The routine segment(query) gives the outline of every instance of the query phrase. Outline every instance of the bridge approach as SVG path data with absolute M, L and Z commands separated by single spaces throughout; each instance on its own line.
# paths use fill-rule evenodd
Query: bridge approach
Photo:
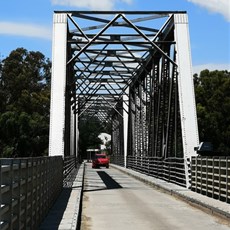
M 1 189 L 0 193 L 1 197 L 0 224 L 2 229 L 34 229 L 39 226 L 56 200 L 62 194 L 66 201 L 61 206 L 71 213 L 59 212 L 59 222 L 55 222 L 55 226 L 60 226 L 66 215 L 72 215 L 68 220 L 74 229 L 78 223 L 80 199 L 83 189 L 80 178 L 75 176 L 80 166 L 80 159 L 84 158 L 84 153 L 79 153 L 79 132 L 78 125 L 90 119 L 100 121 L 112 137 L 112 148 L 111 161 L 112 165 L 158 187 L 163 187 L 168 192 L 195 204 L 206 204 L 205 209 L 229 218 L 230 189 L 230 161 L 228 157 L 198 157 L 194 149 L 199 143 L 189 37 L 188 17 L 185 11 L 110 11 L 55 11 L 53 21 L 53 48 L 52 67 L 49 157 L 29 159 L 1 159 Z M 114 177 L 112 169 L 110 177 Z M 75 194 L 72 201 L 71 194 Z M 115 182 L 120 184 L 119 180 Z

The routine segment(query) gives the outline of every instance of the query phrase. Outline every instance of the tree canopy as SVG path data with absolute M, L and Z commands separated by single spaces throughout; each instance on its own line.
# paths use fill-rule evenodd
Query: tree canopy
M 0 62 L 0 157 L 22 157 L 47 155 L 48 150 L 50 92 L 51 63 L 41 52 L 28 51 L 23 48 L 19 48 L 11 52 L 9 56 Z M 195 90 L 200 141 L 205 141 L 212 142 L 215 151 L 230 156 L 230 72 L 226 71 L 215 71 L 203 70 L 200 75 L 194 74 Z M 98 148 L 101 143 L 101 139 L 97 137 L 100 133 L 105 132 L 105 125 L 95 118 L 84 117 L 79 120 L 79 128 L 80 134 L 79 149 L 83 157 L 87 148 Z
M 198 123 L 200 140 L 201 142 L 205 141 L 213 143 L 214 151 L 218 154 L 230 155 L 230 91 L 230 72 L 226 71 L 213 71 L 205 70 L 200 72 L 200 76 L 194 74 L 195 89 L 197 108 Z
M 50 93 L 50 73 L 51 63 L 42 53 L 38 52 L 28 51 L 22 48 L 18 48 L 10 53 L 8 57 L 2 61 L 0 71 L 0 151 L 1 157 L 30 156 L 36 156 L 45 155 L 47 152 L 48 144 Z
M 82 158 L 86 158 L 86 150 L 89 149 L 100 149 L 100 145 L 103 144 L 102 140 L 98 137 L 100 133 L 102 133 L 104 130 L 103 126 L 99 120 L 95 117 L 90 117 L 86 115 L 85 114 L 84 119 L 81 119 L 79 123 L 79 151 Z

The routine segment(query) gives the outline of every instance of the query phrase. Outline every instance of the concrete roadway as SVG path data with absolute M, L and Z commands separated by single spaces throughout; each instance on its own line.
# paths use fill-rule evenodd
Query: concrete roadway
M 113 168 L 105 169 L 107 168 L 93 169 L 91 168 L 91 164 L 86 164 L 85 183 L 83 198 L 83 206 L 82 213 L 81 230 L 176 230 L 229 230 L 230 226 L 224 221 L 208 214 L 174 197 L 155 189 L 136 179 L 120 172 L 119 170 Z

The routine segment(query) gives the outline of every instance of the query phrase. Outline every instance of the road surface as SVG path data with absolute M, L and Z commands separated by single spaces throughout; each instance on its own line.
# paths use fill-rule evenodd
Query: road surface
M 120 172 L 119 170 L 111 168 L 92 169 L 90 164 L 86 164 L 85 183 L 83 198 L 83 205 L 81 226 L 81 230 L 225 230 L 230 229 L 226 222 L 208 214 L 174 197 L 153 188 L 140 181 Z

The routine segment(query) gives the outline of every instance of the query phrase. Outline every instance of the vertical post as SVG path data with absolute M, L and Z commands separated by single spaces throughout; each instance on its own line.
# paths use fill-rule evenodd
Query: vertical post
M 51 95 L 50 118 L 50 123 L 49 146 L 49 156 L 59 155 L 64 156 L 64 141 L 65 107 L 65 102 L 66 80 L 66 67 L 67 45 L 67 15 L 62 13 L 55 13 L 53 20 L 53 36 L 52 59 L 52 68 L 51 91 Z
M 123 95 L 123 108 L 124 112 L 123 113 L 123 127 L 124 125 L 123 129 L 124 135 L 123 134 L 124 138 L 124 165 L 126 169 L 127 166 L 127 151 L 128 145 L 127 147 L 128 139 L 128 113 L 127 113 L 129 109 L 128 106 L 129 108 L 129 99 L 127 95 L 129 95 L 129 88 L 126 89 L 126 94 Z
M 77 110 L 77 105 L 76 96 L 75 98 L 75 102 L 73 106 L 73 134 L 70 135 L 73 136 L 73 149 L 74 149 L 73 151 L 76 157 L 76 161 L 77 161 L 76 163 L 80 161 L 81 161 L 80 156 L 78 154 L 78 143 L 79 137 L 78 120 L 78 113 L 76 112 Z
M 74 121 L 75 125 L 74 123 L 75 132 L 74 130 L 75 136 L 74 134 L 75 138 L 74 142 L 75 148 L 75 153 L 77 158 L 78 156 L 78 162 L 79 160 L 81 161 L 78 151 L 78 146 L 79 136 L 78 121 L 78 115 L 76 112 L 74 115 L 74 119 L 75 123 Z
M 229 202 L 230 200 L 230 178 L 229 180 L 230 176 L 230 161 L 229 157 L 226 157 L 226 202 Z
M 187 14 L 175 14 L 174 17 L 175 30 L 176 52 L 176 60 L 178 64 L 178 85 L 181 120 L 182 134 L 185 165 L 186 183 L 187 187 L 191 186 L 190 185 L 189 178 L 189 168 L 188 164 L 192 156 L 196 156 L 194 149 L 194 147 L 198 146 L 199 142 L 197 120 L 196 107 L 195 100 L 193 79 L 191 59 L 189 35 L 188 20 Z
M 74 142 L 75 136 L 75 116 L 73 108 L 71 106 L 70 117 L 71 115 L 70 122 L 70 155 L 73 156 L 76 154 L 75 151 L 75 140 Z

